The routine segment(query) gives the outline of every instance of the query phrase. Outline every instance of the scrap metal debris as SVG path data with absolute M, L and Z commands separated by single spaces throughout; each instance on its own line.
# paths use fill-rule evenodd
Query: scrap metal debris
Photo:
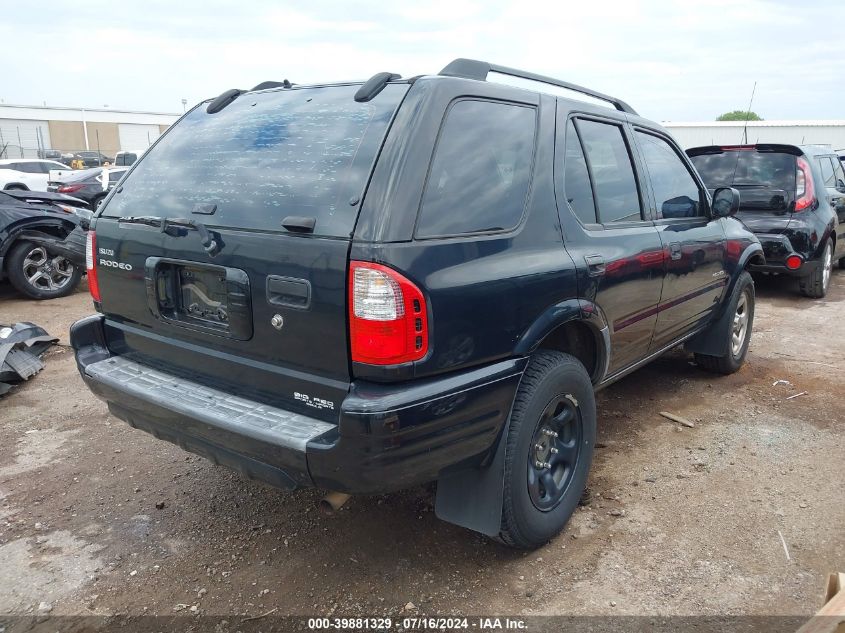
M 16 384 L 29 379 L 45 367 L 40 357 L 48 348 L 57 343 L 59 339 L 51 336 L 42 328 L 30 322 L 22 322 L 10 325 L 0 324 L 0 396 L 6 393 Z

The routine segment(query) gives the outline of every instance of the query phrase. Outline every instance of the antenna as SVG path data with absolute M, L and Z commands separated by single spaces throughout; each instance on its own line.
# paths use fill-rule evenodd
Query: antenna
M 756 82 L 755 80 L 752 90 L 751 97 L 749 103 L 743 128 L 743 139 L 741 144 L 747 144 L 747 126 L 750 115 L 754 97 L 756 90 Z
M 740 144 L 743 145 L 747 144 L 747 126 L 756 89 L 756 80 L 753 86 L 748 108 L 746 112 L 746 116 L 743 128 L 743 135 Z M 734 184 L 740 156 L 740 152 L 736 151 L 736 158 L 734 168 L 731 179 L 731 187 Z

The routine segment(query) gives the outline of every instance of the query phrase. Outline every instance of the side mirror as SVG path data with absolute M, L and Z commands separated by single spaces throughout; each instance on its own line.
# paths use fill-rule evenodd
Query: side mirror
M 715 190 L 713 195 L 711 208 L 715 217 L 729 217 L 735 215 L 738 211 L 740 207 L 740 194 L 737 189 L 730 187 L 723 187 Z

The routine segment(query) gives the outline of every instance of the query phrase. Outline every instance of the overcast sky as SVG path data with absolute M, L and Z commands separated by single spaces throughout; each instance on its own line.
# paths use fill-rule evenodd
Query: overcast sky
M 361 2 L 334 0 L 305 2 L 188 0 L 98 1 L 63 2 L 32 0 L 7 4 L 0 27 L 3 50 L 0 97 L 6 104 L 39 104 L 181 112 L 183 97 L 191 105 L 231 87 L 248 88 L 264 80 L 288 78 L 297 83 L 366 78 L 378 71 L 392 71 L 407 76 L 437 72 L 454 57 L 471 57 L 552 75 L 621 97 L 647 118 L 678 121 L 711 120 L 726 110 L 746 109 L 754 81 L 758 84 L 753 109 L 766 119 L 845 119 L 845 4 L 842 0 L 644 1 L 604 2 L 600 0 L 511 2 L 460 0 Z

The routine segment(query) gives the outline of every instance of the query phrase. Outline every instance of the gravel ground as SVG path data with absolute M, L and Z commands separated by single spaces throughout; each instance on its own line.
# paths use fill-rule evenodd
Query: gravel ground
M 829 297 L 819 302 L 799 298 L 794 282 L 768 278 L 759 281 L 755 328 L 747 365 L 734 376 L 720 377 L 703 372 L 678 350 L 598 394 L 599 442 L 589 486 L 590 496 L 561 535 L 535 553 L 516 552 L 434 518 L 431 493 L 424 488 L 383 496 L 354 498 L 334 517 L 325 518 L 314 508 L 321 491 L 284 492 L 255 483 L 114 420 L 79 380 L 70 349 L 61 345 L 45 355 L 46 369 L 0 402 L 0 614 L 266 614 L 330 615 L 471 614 L 748 614 L 809 615 L 820 606 L 826 573 L 845 569 L 845 407 L 841 374 L 845 369 L 845 272 L 835 271 Z M 69 324 L 92 311 L 84 286 L 74 296 L 48 302 L 26 301 L 0 284 L 0 322 L 34 321 L 66 341 Z M 668 410 L 696 422 L 688 429 L 658 416 Z

